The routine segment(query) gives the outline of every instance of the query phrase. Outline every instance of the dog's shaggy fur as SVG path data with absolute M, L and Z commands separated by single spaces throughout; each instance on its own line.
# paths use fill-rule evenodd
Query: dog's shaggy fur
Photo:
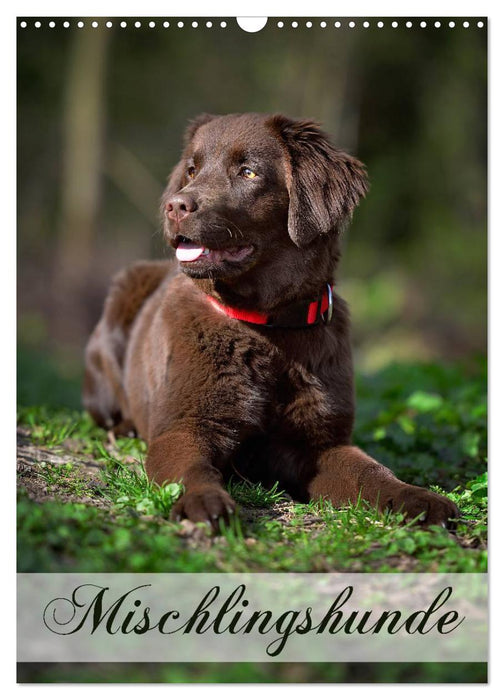
M 458 514 L 452 501 L 424 489 L 401 482 L 386 468 L 351 444 L 354 415 L 354 397 L 348 314 L 345 303 L 335 295 L 331 322 L 291 328 L 250 323 L 222 313 L 222 306 L 279 318 L 299 303 L 319 298 L 328 283 L 333 284 L 341 232 L 367 188 L 366 170 L 358 160 L 335 148 L 316 124 L 276 115 L 245 114 L 216 117 L 204 114 L 189 125 L 182 159 L 173 171 L 161 203 L 166 241 L 179 252 L 180 262 L 140 262 L 116 275 L 101 318 L 87 346 L 84 404 L 98 424 L 122 433 L 135 429 L 148 443 L 146 472 L 159 483 L 182 480 L 186 490 L 173 509 L 174 516 L 214 523 L 236 508 L 224 485 L 232 474 L 269 485 L 276 482 L 300 502 L 325 497 L 337 505 L 362 498 L 383 509 L 404 510 L 410 518 L 421 514 L 424 523 L 446 523 Z

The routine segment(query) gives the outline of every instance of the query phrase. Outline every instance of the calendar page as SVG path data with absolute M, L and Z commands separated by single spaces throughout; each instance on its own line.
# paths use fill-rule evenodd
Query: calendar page
M 18 264 L 17 463 L 18 683 L 485 683 L 487 678 L 487 46 L 488 18 L 476 16 L 274 16 L 181 16 L 19 16 L 17 20 L 17 230 Z

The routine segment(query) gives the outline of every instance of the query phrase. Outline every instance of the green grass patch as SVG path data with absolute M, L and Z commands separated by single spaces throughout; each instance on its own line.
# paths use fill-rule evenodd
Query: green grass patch
M 432 487 L 456 502 L 463 516 L 455 536 L 439 526 L 426 529 L 411 527 L 397 514 L 380 514 L 366 503 L 337 509 L 325 501 L 304 505 L 291 502 L 277 487 L 268 490 L 259 485 L 232 480 L 228 488 L 240 507 L 242 517 L 234 518 L 218 537 L 212 537 L 204 525 L 189 530 L 167 520 L 172 506 L 182 492 L 181 484 L 154 485 L 144 471 L 145 443 L 135 438 L 118 438 L 114 446 L 83 412 L 43 407 L 21 407 L 18 422 L 29 429 L 32 440 L 42 447 L 91 459 L 103 468 L 91 485 L 69 458 L 57 466 L 42 461 L 36 468 L 39 477 L 52 489 L 57 500 L 35 504 L 21 488 L 18 507 L 18 566 L 20 571 L 100 571 L 163 572 L 326 571 L 383 572 L 402 571 L 485 572 L 488 565 L 486 552 L 488 491 L 486 471 L 486 377 L 481 367 L 470 375 L 458 369 L 416 365 L 409 367 L 400 366 L 359 380 L 356 443 L 390 466 L 401 479 Z M 83 503 L 58 502 L 57 493 L 85 498 Z M 100 498 L 100 507 L 85 500 L 87 494 Z
M 266 489 L 259 484 L 254 484 L 247 482 L 238 482 L 232 479 L 227 487 L 230 494 L 237 502 L 243 505 L 260 508 L 266 508 L 282 501 L 285 493 L 278 488 L 278 483 L 269 489 Z
M 90 450 L 95 454 L 94 448 L 104 440 L 104 432 L 96 426 L 88 415 L 82 411 L 63 408 L 53 408 L 44 405 L 40 406 L 18 406 L 17 421 L 19 425 L 25 426 L 30 429 L 30 437 L 33 442 L 44 447 L 57 447 L 70 438 L 81 440 L 83 449 Z
M 486 550 L 473 546 L 461 547 L 461 541 L 438 526 L 426 530 L 405 525 L 400 515 L 381 515 L 363 505 L 338 510 L 325 503 L 288 506 L 289 521 L 282 522 L 269 516 L 245 523 L 239 520 L 224 529 L 222 535 L 211 540 L 205 526 L 197 526 L 204 539 L 182 537 L 179 526 L 162 518 L 144 519 L 144 506 L 107 510 L 82 504 L 51 502 L 36 505 L 21 492 L 19 499 L 18 564 L 20 571 L 63 571 L 198 572 L 202 571 L 241 572 L 249 571 L 300 572 L 319 571 L 387 572 L 397 570 L 451 572 L 485 572 L 487 565 Z M 467 523 L 463 535 L 480 539 Z

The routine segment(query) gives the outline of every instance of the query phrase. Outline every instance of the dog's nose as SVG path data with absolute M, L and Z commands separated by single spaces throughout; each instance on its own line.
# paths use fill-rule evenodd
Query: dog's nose
M 193 197 L 187 194 L 180 194 L 180 193 L 171 197 L 167 202 L 165 208 L 169 219 L 171 219 L 180 223 L 184 219 L 191 213 L 197 210 L 197 204 Z

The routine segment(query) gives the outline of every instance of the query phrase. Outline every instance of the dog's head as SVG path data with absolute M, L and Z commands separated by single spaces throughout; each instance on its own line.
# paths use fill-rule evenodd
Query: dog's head
M 183 271 L 193 277 L 232 281 L 257 269 L 306 269 L 324 254 L 324 264 L 317 267 L 326 270 L 326 261 L 333 266 L 337 236 L 368 187 L 365 168 L 358 160 L 335 148 L 315 123 L 308 121 L 295 121 L 281 115 L 239 114 L 222 116 L 201 115 L 188 126 L 182 159 L 173 171 L 162 200 L 166 240 L 175 248 Z

